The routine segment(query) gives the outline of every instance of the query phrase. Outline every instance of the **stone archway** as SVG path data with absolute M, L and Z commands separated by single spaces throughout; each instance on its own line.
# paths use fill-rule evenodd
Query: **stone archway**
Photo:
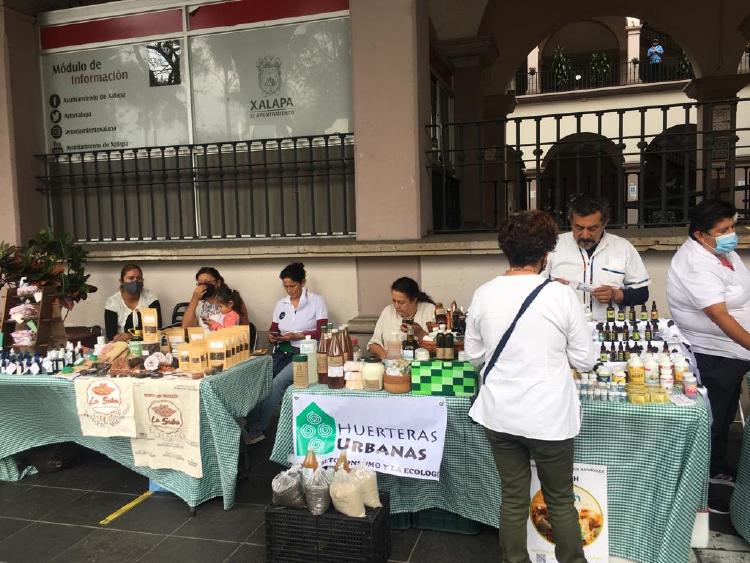
M 552 146 L 545 156 L 537 183 L 537 207 L 552 213 L 562 225 L 567 223 L 566 208 L 570 197 L 578 193 L 584 193 L 604 198 L 610 203 L 612 222 L 617 224 L 618 190 L 622 190 L 623 174 L 621 153 L 613 141 L 601 135 L 593 133 L 576 133 L 563 138 Z

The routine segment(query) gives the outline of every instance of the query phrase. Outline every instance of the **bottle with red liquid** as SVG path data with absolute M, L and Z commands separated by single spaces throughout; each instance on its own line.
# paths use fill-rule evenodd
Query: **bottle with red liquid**
M 337 329 L 333 329 L 327 356 L 328 378 L 327 384 L 330 389 L 341 389 L 345 387 L 344 368 L 344 351 L 342 335 Z

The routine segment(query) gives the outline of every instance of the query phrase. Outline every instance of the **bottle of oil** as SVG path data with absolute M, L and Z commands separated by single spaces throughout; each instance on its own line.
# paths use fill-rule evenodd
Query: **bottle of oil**
M 347 456 L 346 450 L 341 450 L 340 455 L 334 467 L 334 471 L 338 471 L 339 469 L 343 469 L 344 471 L 349 472 L 350 468 Z
M 658 321 L 659 317 L 659 314 L 655 301 L 652 301 L 651 312 L 651 320 L 654 321 Z
M 341 334 L 337 329 L 333 329 L 327 357 L 328 377 L 328 387 L 331 389 L 341 389 L 345 387 L 344 370 L 344 352 L 342 342 Z
M 318 467 L 318 463 L 315 451 L 312 445 L 309 444 L 307 454 L 302 464 L 303 470 L 303 477 L 305 481 L 308 481 L 312 476 L 315 471 Z
M 647 321 L 649 320 L 649 316 L 645 303 L 641 306 L 640 316 L 640 320 L 643 321 Z
M 614 322 L 615 320 L 615 310 L 612 302 L 610 301 L 607 307 L 606 312 L 606 318 L 607 322 Z
M 321 337 L 316 356 L 318 383 L 325 385 L 328 383 L 328 352 L 330 345 L 330 334 L 327 329 L 327 327 L 323 327 L 321 331 Z
M 414 332 L 413 325 L 407 325 L 407 335 L 406 339 L 402 344 L 402 358 L 409 361 L 413 361 L 415 358 L 415 352 L 419 345 L 416 340 L 414 336 Z

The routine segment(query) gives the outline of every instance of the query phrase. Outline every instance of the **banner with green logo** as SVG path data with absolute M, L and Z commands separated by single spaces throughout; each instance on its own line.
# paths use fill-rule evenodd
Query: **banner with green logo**
M 302 462 L 310 447 L 315 451 L 322 465 L 334 465 L 342 449 L 346 450 L 351 464 L 362 463 L 369 468 L 382 473 L 428 480 L 439 480 L 447 420 L 447 408 L 443 397 L 364 397 L 311 395 L 300 392 L 293 395 L 294 451 L 298 461 Z

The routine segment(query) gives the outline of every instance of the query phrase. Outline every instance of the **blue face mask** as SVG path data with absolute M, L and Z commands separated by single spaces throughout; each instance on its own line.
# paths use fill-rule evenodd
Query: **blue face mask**
M 714 237 L 716 244 L 714 251 L 718 254 L 726 254 L 736 249 L 738 242 L 737 236 L 735 232 L 729 233 Z

